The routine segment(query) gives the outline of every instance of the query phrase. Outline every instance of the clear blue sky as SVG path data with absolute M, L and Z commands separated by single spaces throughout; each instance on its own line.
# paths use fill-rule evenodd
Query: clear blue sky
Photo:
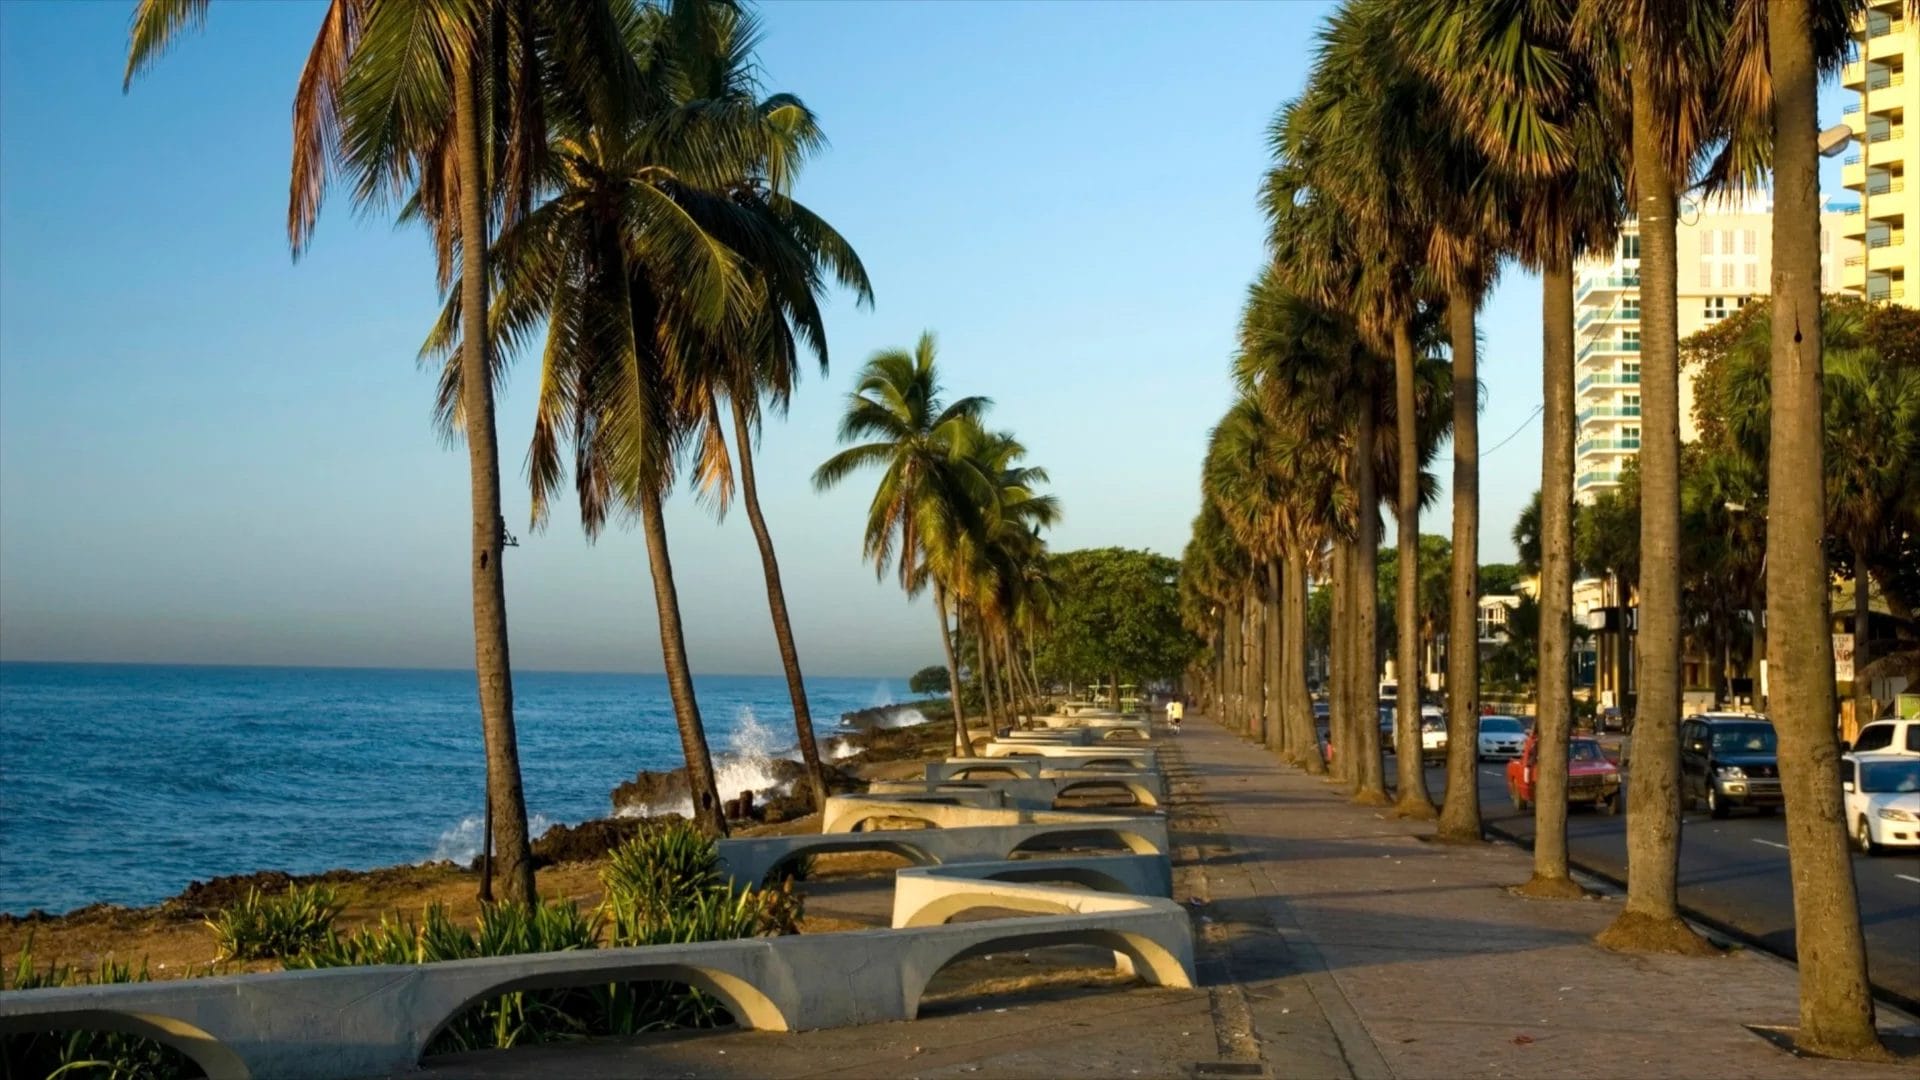
M 465 454 L 438 443 L 428 423 L 434 379 L 411 359 L 438 305 L 424 236 L 356 215 L 344 197 L 329 202 L 309 255 L 292 264 L 283 239 L 291 90 L 322 10 L 316 3 L 215 3 L 205 34 L 189 37 L 123 97 L 127 3 L 52 4 L 0 3 L 0 658 L 458 667 L 471 663 Z M 1225 370 L 1244 287 L 1261 263 L 1263 226 L 1254 204 L 1270 117 L 1303 83 L 1323 3 L 781 3 L 762 8 L 766 85 L 801 95 L 820 115 L 833 143 L 802 178 L 798 194 L 855 242 L 877 286 L 872 312 L 839 299 L 830 311 L 832 374 L 807 379 L 789 419 L 766 430 L 759 483 L 781 557 L 804 664 L 821 674 L 903 674 L 939 658 L 932 616 L 858 562 L 865 482 L 821 497 L 806 478 L 834 448 L 833 424 L 853 372 L 868 353 L 937 329 L 950 390 L 994 397 L 994 421 L 1017 432 L 1051 473 L 1067 517 L 1052 539 L 1058 548 L 1120 544 L 1178 554 L 1194 511 L 1204 436 L 1231 396 Z M 630 531 L 587 545 L 567 506 L 545 533 L 529 534 L 522 456 L 531 430 L 532 359 L 522 358 L 499 405 L 508 519 L 524 544 L 508 556 L 509 611 L 516 665 L 527 669 L 658 670 L 659 654 L 643 547 Z M 1483 447 L 1519 432 L 1484 463 L 1483 561 L 1510 559 L 1509 525 L 1538 482 L 1538 281 L 1514 274 L 1485 309 Z M 737 514 L 721 525 L 682 495 L 668 518 L 695 669 L 712 673 L 777 671 L 753 538 Z M 1448 530 L 1444 501 L 1422 531 Z

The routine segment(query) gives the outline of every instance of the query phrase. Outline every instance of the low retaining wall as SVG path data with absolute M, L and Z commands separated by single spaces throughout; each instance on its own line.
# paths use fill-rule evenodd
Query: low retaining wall
M 986 907 L 1055 914 L 1134 910 L 1171 897 L 1171 868 L 1163 856 L 1131 854 L 1000 861 L 902 869 L 896 873 L 892 925 L 896 928 L 939 925 L 964 912 Z

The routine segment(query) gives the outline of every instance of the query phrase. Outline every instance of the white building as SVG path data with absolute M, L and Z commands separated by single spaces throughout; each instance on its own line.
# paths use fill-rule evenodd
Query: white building
M 1616 486 L 1622 465 L 1640 448 L 1640 239 L 1636 224 L 1630 221 L 1610 254 L 1580 261 L 1575 267 L 1576 435 L 1574 490 L 1577 501 L 1590 504 L 1599 493 Z M 1757 198 L 1743 203 L 1688 204 L 1682 208 L 1678 230 L 1678 327 L 1681 340 L 1735 312 L 1749 300 L 1770 290 L 1771 204 Z M 1859 241 L 1844 239 L 1846 218 L 1836 209 L 1822 214 L 1822 287 L 1829 291 L 1842 291 L 1845 257 L 1858 249 Z M 1692 378 L 1683 366 L 1680 384 L 1680 427 L 1683 441 L 1694 438 Z

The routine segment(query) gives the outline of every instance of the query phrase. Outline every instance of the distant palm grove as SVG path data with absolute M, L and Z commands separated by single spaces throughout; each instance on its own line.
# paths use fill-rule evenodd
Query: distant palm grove
M 1840 794 L 1829 617 L 1828 545 L 1851 562 L 1863 627 L 1868 571 L 1885 581 L 1920 528 L 1920 415 L 1903 342 L 1860 339 L 1897 324 L 1821 317 L 1816 96 L 1819 78 L 1840 65 L 1859 0 L 1346 0 L 1322 30 L 1310 82 L 1273 120 L 1262 200 L 1269 225 L 1267 262 L 1247 292 L 1231 372 L 1238 394 L 1212 432 L 1181 578 L 1182 617 L 1211 647 L 1187 680 L 1219 718 L 1311 773 L 1329 772 L 1360 801 L 1438 822 L 1436 840 L 1474 844 L 1482 839 L 1476 763 L 1480 684 L 1473 650 L 1479 597 L 1477 309 L 1506 266 L 1541 275 L 1542 495 L 1526 531 L 1537 543 L 1537 782 L 1534 876 L 1517 891 L 1543 900 L 1584 894 L 1569 873 L 1566 828 L 1574 534 L 1574 260 L 1610 249 L 1623 223 L 1637 218 L 1640 249 L 1642 442 L 1623 529 L 1592 523 L 1631 560 L 1600 554 L 1595 563 L 1630 574 L 1638 596 L 1638 703 L 1628 787 L 1628 900 L 1600 943 L 1620 950 L 1708 952 L 1677 910 L 1681 643 L 1727 625 L 1727 602 L 1766 616 L 1753 648 L 1768 659 L 1793 878 L 1803 1045 L 1846 1056 L 1879 1054 Z M 1770 186 L 1774 211 L 1772 298 L 1741 322 L 1740 362 L 1707 377 L 1746 403 L 1701 403 L 1733 418 L 1717 481 L 1689 465 L 1688 524 L 1702 539 L 1683 539 L 1675 225 L 1680 194 L 1709 198 Z M 1391 792 L 1376 709 L 1380 663 L 1374 595 L 1383 505 L 1397 524 L 1392 649 L 1401 705 L 1417 705 L 1422 622 L 1419 516 L 1439 490 L 1429 466 L 1450 437 L 1453 511 L 1444 626 L 1457 651 L 1446 681 L 1447 768 L 1443 803 L 1436 809 L 1422 769 L 1419 709 L 1396 709 Z M 1331 583 L 1329 754 L 1317 736 L 1308 689 L 1308 600 L 1316 580 Z M 1710 364 L 1726 345 L 1700 342 Z

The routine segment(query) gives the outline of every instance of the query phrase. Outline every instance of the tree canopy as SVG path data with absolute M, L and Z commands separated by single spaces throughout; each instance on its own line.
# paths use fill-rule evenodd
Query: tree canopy
M 1051 623 L 1038 638 L 1036 664 L 1044 678 L 1090 682 L 1110 679 L 1137 682 L 1174 678 L 1203 651 L 1202 642 L 1181 621 L 1176 584 L 1180 567 L 1178 560 L 1148 551 L 1113 547 L 1065 552 L 1050 556 L 1050 572 L 1056 584 L 1057 600 Z

